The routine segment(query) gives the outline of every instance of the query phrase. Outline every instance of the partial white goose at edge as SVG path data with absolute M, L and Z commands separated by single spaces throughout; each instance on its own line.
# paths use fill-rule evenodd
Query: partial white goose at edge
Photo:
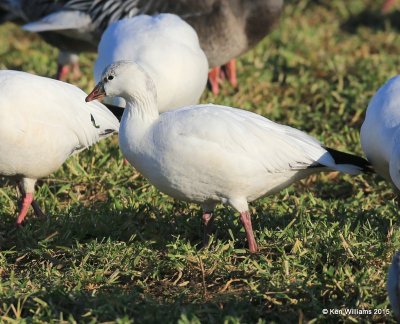
M 366 111 L 366 115 L 360 131 L 361 145 L 366 156 L 378 174 L 392 184 L 397 194 L 400 194 L 400 74 L 387 81 L 376 93 L 370 101 Z
M 17 222 L 18 226 L 23 222 L 31 203 L 37 215 L 44 215 L 34 199 L 35 182 L 39 179 L 45 177 L 58 169 L 68 157 L 79 152 L 118 131 L 119 127 L 119 121 L 105 106 L 98 102 L 94 102 L 89 105 L 85 103 L 86 94 L 77 87 L 63 82 L 18 71 L 1 70 L 0 75 L 0 175 L 15 178 L 20 182 L 19 186 L 22 196 L 22 203 L 18 215 Z
M 393 311 L 398 321 L 400 321 L 400 253 L 398 250 L 392 258 L 392 262 L 389 268 L 387 278 L 387 284 L 386 286 L 390 303 Z

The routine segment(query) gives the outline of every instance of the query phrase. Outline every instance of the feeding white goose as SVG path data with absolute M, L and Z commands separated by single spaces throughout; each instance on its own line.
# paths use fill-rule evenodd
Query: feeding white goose
M 0 72 L 0 175 L 18 179 L 22 197 L 22 201 L 17 220 L 17 224 L 21 224 L 25 218 L 31 203 L 37 215 L 44 215 L 34 200 L 34 189 L 37 179 L 45 177 L 58 169 L 68 157 L 87 148 L 102 139 L 118 131 L 119 122 L 105 106 L 98 102 L 94 102 L 89 105 L 84 102 L 86 94 L 75 86 L 59 81 L 30 74 L 24 72 L 4 70 Z
M 136 62 L 150 75 L 156 86 L 159 112 L 162 112 L 184 106 L 197 103 L 206 86 L 207 81 L 208 65 L 207 59 L 200 45 L 196 32 L 192 27 L 176 15 L 168 14 L 161 14 L 154 16 L 142 15 L 118 21 L 108 27 L 104 33 L 99 44 L 98 55 L 94 69 L 95 82 L 100 82 L 101 75 L 105 68 L 113 62 L 124 60 L 132 60 Z
M 109 25 L 118 20 L 142 14 L 172 13 L 178 15 L 192 26 L 198 34 L 201 46 L 207 56 L 210 67 L 214 68 L 210 73 L 210 81 L 214 94 L 219 92 L 219 83 L 220 66 L 226 64 L 228 77 L 233 86 L 237 84 L 235 63 L 233 59 L 252 48 L 270 32 L 279 20 L 283 7 L 283 0 L 209 0 L 205 1 L 189 0 L 63 0 L 59 1 L 49 0 L 0 0 L 0 5 L 20 16 L 22 20 L 30 23 L 23 27 L 31 32 L 40 32 L 49 43 L 67 52 L 96 51 L 100 36 Z M 59 66 L 59 77 L 64 77 L 67 69 Z M 58 33 L 59 37 L 54 37 L 54 33 Z M 59 64 L 63 63 L 60 58 Z
M 275 193 L 296 181 L 319 171 L 336 170 L 352 174 L 357 174 L 368 168 L 368 162 L 361 158 L 324 147 L 320 142 L 305 133 L 290 127 L 277 124 L 259 115 L 246 111 L 225 106 L 203 105 L 190 106 L 160 114 L 157 108 L 156 88 L 154 83 L 147 73 L 138 65 L 132 62 L 126 61 L 112 64 L 104 72 L 101 80 L 85 100 L 89 101 L 106 96 L 121 96 L 126 100 L 127 105 L 123 114 L 119 134 L 119 142 L 121 150 L 128 161 L 154 185 L 161 191 L 175 198 L 199 204 L 203 207 L 203 221 L 208 232 L 213 209 L 219 203 L 228 204 L 238 211 L 247 236 L 250 252 L 257 252 L 257 246 L 253 233 L 248 203 L 260 197 Z
M 376 93 L 370 101 L 367 109 L 365 119 L 361 128 L 361 144 L 368 160 L 370 161 L 377 173 L 391 183 L 399 195 L 400 190 L 400 76 L 395 76 L 386 82 Z

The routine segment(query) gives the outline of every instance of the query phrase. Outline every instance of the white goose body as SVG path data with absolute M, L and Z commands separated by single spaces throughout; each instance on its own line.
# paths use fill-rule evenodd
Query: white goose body
M 197 103 L 206 86 L 208 73 L 208 64 L 206 56 L 200 46 L 196 32 L 192 27 L 176 15 L 168 14 L 154 16 L 141 15 L 116 22 L 107 28 L 101 39 L 98 50 L 98 56 L 94 70 L 95 79 L 98 82 L 104 69 L 110 64 L 122 60 L 132 60 L 141 66 L 151 77 L 156 85 L 159 110 L 162 112 L 183 106 Z
M 374 167 L 377 173 L 400 189 L 400 76 L 395 76 L 385 83 L 377 92 L 371 100 L 368 106 L 365 119 L 361 129 L 361 145 L 368 159 Z
M 332 157 L 317 140 L 298 130 L 275 123 L 254 113 L 234 108 L 209 104 L 183 108 L 162 114 L 154 122 L 138 116 L 135 107 L 129 106 L 123 116 L 119 135 L 120 147 L 129 162 L 152 183 L 159 189 L 172 197 L 201 204 L 211 202 L 229 203 L 241 211 L 247 210 L 247 203 L 265 195 L 275 193 L 295 181 L 315 172 L 310 166 L 320 164 L 335 169 L 340 167 L 336 165 Z
M 89 105 L 85 103 L 85 93 L 77 87 L 62 82 L 17 71 L 0 71 L 0 175 L 11 176 L 22 180 L 25 192 L 33 194 L 35 183 L 37 179 L 47 176 L 58 169 L 71 155 L 88 147 L 118 130 L 119 122 L 107 108 L 98 102 L 94 102 Z
M 254 113 L 225 106 L 199 105 L 182 108 L 161 114 L 158 113 L 155 87 L 151 79 L 145 71 L 135 63 L 126 61 L 113 64 L 103 73 L 102 80 L 87 98 L 88 102 L 102 94 L 121 96 L 128 102 L 120 124 L 119 139 L 120 147 L 127 160 L 153 184 L 159 189 L 175 198 L 200 204 L 208 215 L 218 202 L 227 203 L 239 211 L 248 236 L 250 251 L 255 252 L 257 248 L 252 232 L 247 203 L 265 195 L 273 193 L 310 174 L 324 169 L 337 170 L 353 174 L 357 174 L 366 167 L 366 161 L 347 154 L 324 148 L 317 140 L 302 132 L 287 126 L 280 125 Z M 341 163 L 336 163 L 334 156 L 340 157 Z M 343 161 L 349 158 L 357 163 Z

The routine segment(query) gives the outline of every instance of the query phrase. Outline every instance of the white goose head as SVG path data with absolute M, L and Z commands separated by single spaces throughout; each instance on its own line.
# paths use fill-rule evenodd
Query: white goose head
M 132 61 L 119 61 L 109 65 L 102 74 L 101 80 L 86 98 L 86 102 L 93 100 L 102 98 L 105 96 L 117 96 L 122 97 L 129 102 L 137 103 L 138 102 L 147 102 L 152 99 L 156 103 L 156 90 L 154 82 L 150 77 L 139 65 Z

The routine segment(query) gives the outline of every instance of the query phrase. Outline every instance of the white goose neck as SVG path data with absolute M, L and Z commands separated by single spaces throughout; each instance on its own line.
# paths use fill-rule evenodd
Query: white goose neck
M 140 120 L 142 122 L 152 122 L 157 119 L 158 119 L 159 115 L 156 96 L 153 92 L 148 94 L 142 95 L 137 94 L 134 96 L 127 96 L 126 100 L 127 104 L 126 109 L 130 110 L 129 111 L 129 115 L 133 118 Z

